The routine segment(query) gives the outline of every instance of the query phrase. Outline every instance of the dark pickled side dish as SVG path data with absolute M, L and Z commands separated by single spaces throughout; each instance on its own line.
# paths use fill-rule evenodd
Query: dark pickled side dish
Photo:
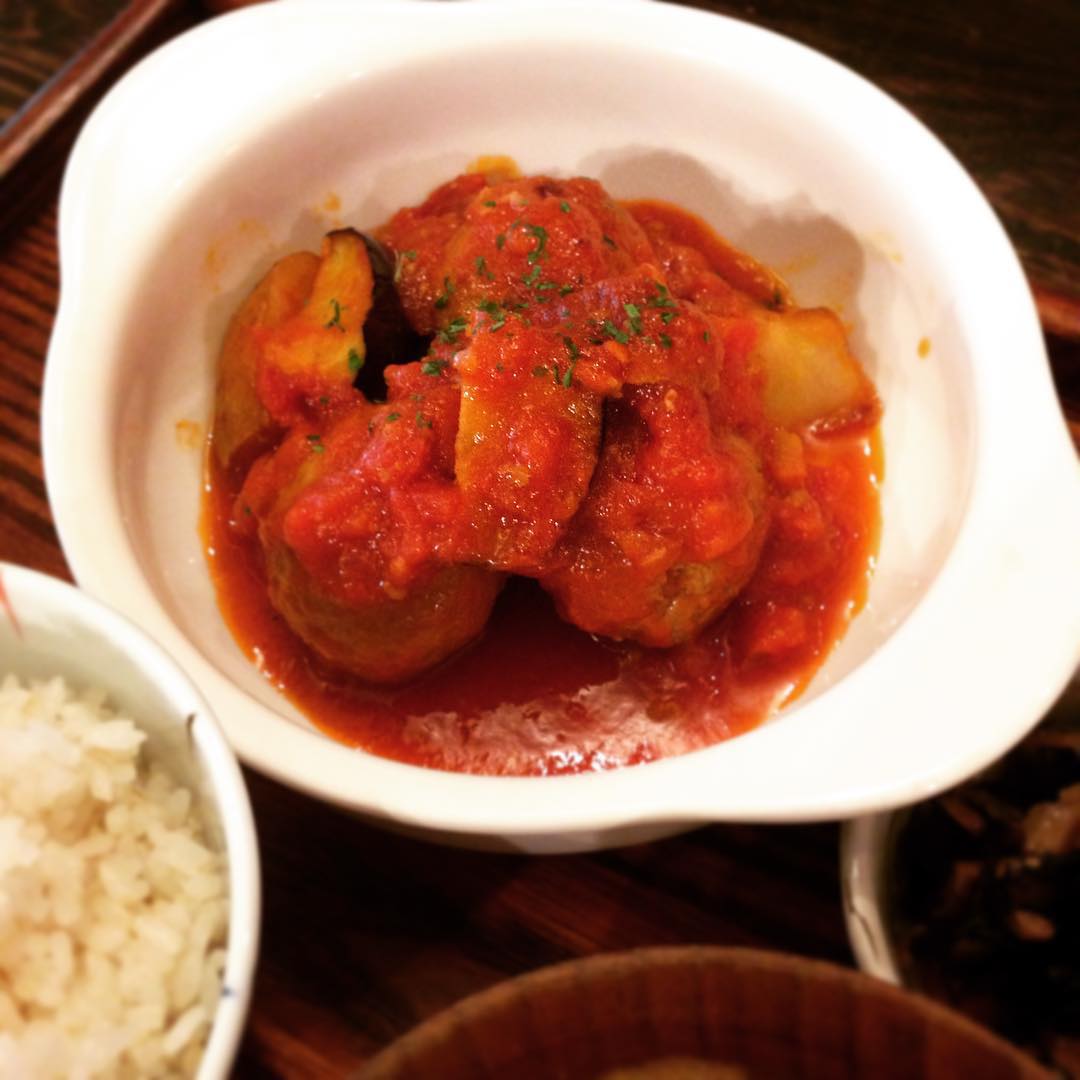
M 1070 692 L 1032 735 L 983 775 L 938 798 L 914 807 L 897 833 L 891 862 L 890 897 L 894 939 L 905 982 L 949 1003 L 1061 1069 L 1066 1076 L 1080 1077 L 1080 683 Z

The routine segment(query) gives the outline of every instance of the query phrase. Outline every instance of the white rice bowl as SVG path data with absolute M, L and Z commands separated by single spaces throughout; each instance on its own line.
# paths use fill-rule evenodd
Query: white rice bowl
M 140 751 L 147 736 L 133 721 L 109 709 L 102 689 L 77 694 L 60 678 L 27 684 L 8 674 L 0 684 L 0 1076 L 65 1077 L 191 1076 L 197 1071 L 221 992 L 229 900 L 224 856 L 208 845 L 191 793 Z

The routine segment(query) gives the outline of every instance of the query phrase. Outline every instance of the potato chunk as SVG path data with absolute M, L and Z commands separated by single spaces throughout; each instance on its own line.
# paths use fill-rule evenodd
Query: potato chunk
M 763 376 L 763 404 L 767 420 L 784 428 L 796 429 L 813 425 L 838 426 L 850 420 L 872 416 L 879 407 L 874 387 L 849 349 L 843 325 L 833 312 L 818 308 L 775 312 L 761 311 L 755 314 L 758 332 L 751 362 L 760 365 Z

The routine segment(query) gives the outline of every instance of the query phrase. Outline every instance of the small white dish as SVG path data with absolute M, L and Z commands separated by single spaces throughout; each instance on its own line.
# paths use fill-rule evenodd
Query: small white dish
M 897 830 L 903 823 L 904 811 L 867 816 L 845 823 L 841 837 L 841 880 L 844 915 L 849 942 L 860 970 L 896 985 L 903 984 L 889 925 L 887 877 Z
M 922 798 L 981 768 L 1020 738 L 1048 705 L 1080 657 L 1080 474 L 1054 394 L 1038 320 L 1013 248 L 978 189 L 942 145 L 905 110 L 861 78 L 811 50 L 733 19 L 637 0 L 577 3 L 313 0 L 251 7 L 200 26 L 144 60 L 111 91 L 83 130 L 65 176 L 59 221 L 63 292 L 47 363 L 43 412 L 46 479 L 64 550 L 82 587 L 111 601 L 160 640 L 207 694 L 242 759 L 278 780 L 382 822 L 463 843 L 539 851 L 578 850 L 635 841 L 714 820 L 787 821 L 850 817 Z M 198 532 L 203 436 L 210 411 L 215 356 L 229 312 L 276 256 L 307 246 L 339 222 L 371 227 L 486 152 L 512 155 L 524 170 L 596 176 L 618 197 L 660 196 L 694 209 L 738 246 L 787 275 L 798 303 L 838 307 L 885 403 L 881 547 L 867 605 L 804 696 L 752 733 L 697 753 L 616 772 L 542 779 L 474 777 L 418 769 L 347 749 L 319 733 L 268 684 L 235 645 L 217 611 Z
M 258 949 L 260 906 L 259 862 L 251 809 L 241 771 L 205 700 L 171 659 L 141 631 L 110 608 L 60 580 L 10 564 L 0 563 L 0 676 L 13 673 L 23 683 L 60 676 L 73 688 L 100 687 L 107 691 L 109 706 L 132 718 L 147 734 L 146 755 L 166 767 L 174 780 L 191 790 L 203 812 L 209 843 L 219 845 L 226 858 L 229 895 L 229 922 L 222 993 L 196 1080 L 222 1080 L 229 1076 L 247 1017 Z

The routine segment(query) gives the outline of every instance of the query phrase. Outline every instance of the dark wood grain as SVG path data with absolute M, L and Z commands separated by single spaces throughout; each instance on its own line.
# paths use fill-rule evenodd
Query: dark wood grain
M 851 4 L 841 0 L 745 0 L 736 4 L 701 0 L 691 6 L 733 14 L 783 33 L 840 61 L 896 97 L 927 125 L 967 167 L 997 211 L 1022 256 L 1030 280 L 1039 287 L 1075 295 L 1080 293 L 1080 200 L 1076 197 L 1080 135 L 1080 64 L 1076 60 L 1080 31 L 1080 5 L 1073 0 L 968 0 L 940 5 L 927 2 L 891 5 L 883 0 Z
M 26 103 L 28 99 L 69 61 L 80 53 L 109 21 L 126 6 L 128 0 L 36 0 L 32 3 L 15 0 L 0 0 L 0 123 L 4 123 Z
M 533 859 L 452 851 L 383 833 L 249 772 L 263 855 L 265 912 L 260 970 L 237 1076 L 311 1078 L 343 1076 L 415 1023 L 474 991 L 556 960 L 645 944 L 718 943 L 760 946 L 850 963 L 840 910 L 835 827 L 711 827 L 660 843 L 590 856 Z M 1074 54 L 1080 35 L 1080 7 L 1074 0 L 900 5 L 881 0 L 851 6 L 836 0 L 764 0 L 757 3 L 698 4 L 783 31 L 843 61 L 897 96 L 943 138 L 982 186 L 1011 234 L 1038 297 L 1062 400 L 1080 437 L 1080 205 L 1075 190 L 1080 171 L 1080 69 Z M 55 202 L 60 164 L 74 135 L 74 114 L 68 114 L 38 142 L 47 168 L 1 192 L 0 211 L 19 203 L 0 239 L 0 558 L 69 577 L 52 525 L 43 479 L 38 425 L 44 358 L 58 296 Z M 0 118 L 9 117 L 109 19 L 108 0 L 10 0 L 0 8 Z M 161 34 L 196 17 L 187 7 Z

